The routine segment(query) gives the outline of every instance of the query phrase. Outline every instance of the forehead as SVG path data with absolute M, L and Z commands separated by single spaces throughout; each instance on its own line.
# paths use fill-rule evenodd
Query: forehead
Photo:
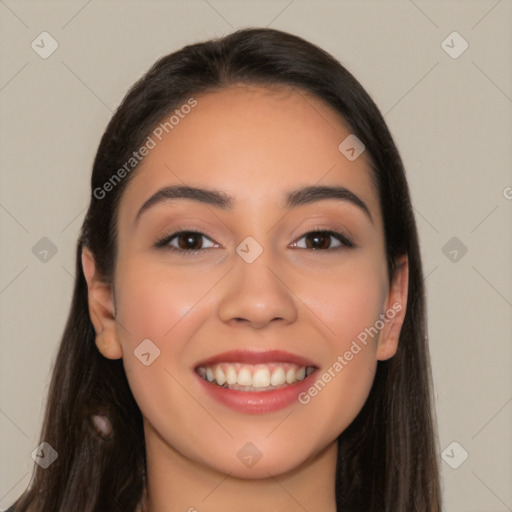
M 351 162 L 339 149 L 340 144 L 352 133 L 339 114 L 321 100 L 307 93 L 288 87 L 267 87 L 243 84 L 197 96 L 195 107 L 178 112 L 170 123 L 164 124 L 172 114 L 164 118 L 156 131 L 150 134 L 156 144 L 144 158 L 124 193 L 120 207 L 120 216 L 135 217 L 137 208 L 152 194 L 160 188 L 174 184 L 201 186 L 225 191 L 236 198 L 235 205 L 262 205 L 262 200 L 281 205 L 284 192 L 310 185 L 341 185 L 355 193 L 366 202 L 378 219 L 380 215 L 377 194 L 372 182 L 371 168 L 365 152 Z

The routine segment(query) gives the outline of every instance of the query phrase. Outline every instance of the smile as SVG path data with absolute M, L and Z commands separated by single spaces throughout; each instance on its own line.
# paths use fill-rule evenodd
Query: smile
M 307 390 L 319 369 L 319 365 L 311 360 L 293 353 L 276 350 L 259 351 L 249 350 L 233 350 L 218 354 L 200 362 L 194 368 L 194 373 L 197 378 L 198 389 L 207 397 L 222 405 L 240 413 L 251 414 L 263 414 L 278 411 L 297 403 L 298 395 Z
M 223 362 L 214 364 L 199 366 L 196 371 L 202 379 L 222 387 L 229 389 L 248 392 L 263 391 L 271 391 L 289 386 L 303 380 L 316 369 L 311 366 L 300 366 L 294 363 L 282 362 L 273 362 L 262 364 L 251 364 L 236 362 Z

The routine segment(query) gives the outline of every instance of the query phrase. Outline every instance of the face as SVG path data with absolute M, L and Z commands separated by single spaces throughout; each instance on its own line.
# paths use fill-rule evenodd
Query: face
M 292 470 L 331 446 L 362 408 L 372 384 L 378 360 L 393 356 L 406 305 L 406 276 L 389 287 L 381 212 L 365 152 L 350 160 L 337 147 L 351 134 L 337 114 L 316 98 L 286 88 L 274 89 L 243 85 L 196 97 L 197 105 L 155 143 L 121 197 L 118 219 L 118 252 L 114 281 L 115 332 L 129 383 L 144 418 L 145 436 L 169 459 L 181 458 L 242 478 L 259 478 Z M 191 194 L 191 187 L 212 192 Z M 303 193 L 297 192 L 306 187 L 322 187 Z

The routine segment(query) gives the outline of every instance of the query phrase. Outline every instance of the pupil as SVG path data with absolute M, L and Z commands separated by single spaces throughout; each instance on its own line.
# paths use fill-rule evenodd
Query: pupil
M 329 244 L 329 237 L 324 234 L 319 233 L 321 234 L 316 233 L 316 234 L 311 235 L 311 239 L 315 240 L 314 245 L 317 246 L 312 248 L 328 248 Z M 323 242 L 318 243 L 318 240 L 323 240 L 324 244 Z
M 182 235 L 181 235 L 180 239 L 184 241 L 183 245 L 180 242 L 180 248 L 185 249 L 191 249 L 195 250 L 201 247 L 197 247 L 198 235 L 193 233 L 187 233 Z M 196 243 L 193 242 L 195 241 Z

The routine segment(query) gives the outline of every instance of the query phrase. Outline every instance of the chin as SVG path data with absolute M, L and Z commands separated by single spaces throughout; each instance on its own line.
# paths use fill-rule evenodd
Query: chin
M 290 447 L 286 447 L 281 444 L 277 447 L 267 442 L 265 446 L 259 449 L 253 444 L 249 442 L 240 448 L 236 447 L 232 452 L 233 456 L 226 456 L 226 450 L 222 453 L 216 454 L 216 465 L 211 465 L 211 460 L 202 462 L 209 465 L 215 470 L 233 477 L 247 480 L 268 478 L 285 474 L 290 472 L 300 467 L 310 459 L 314 457 L 317 453 L 312 451 L 305 452 L 303 442 L 299 453 L 296 448 Z M 215 457 L 213 452 L 211 457 Z

